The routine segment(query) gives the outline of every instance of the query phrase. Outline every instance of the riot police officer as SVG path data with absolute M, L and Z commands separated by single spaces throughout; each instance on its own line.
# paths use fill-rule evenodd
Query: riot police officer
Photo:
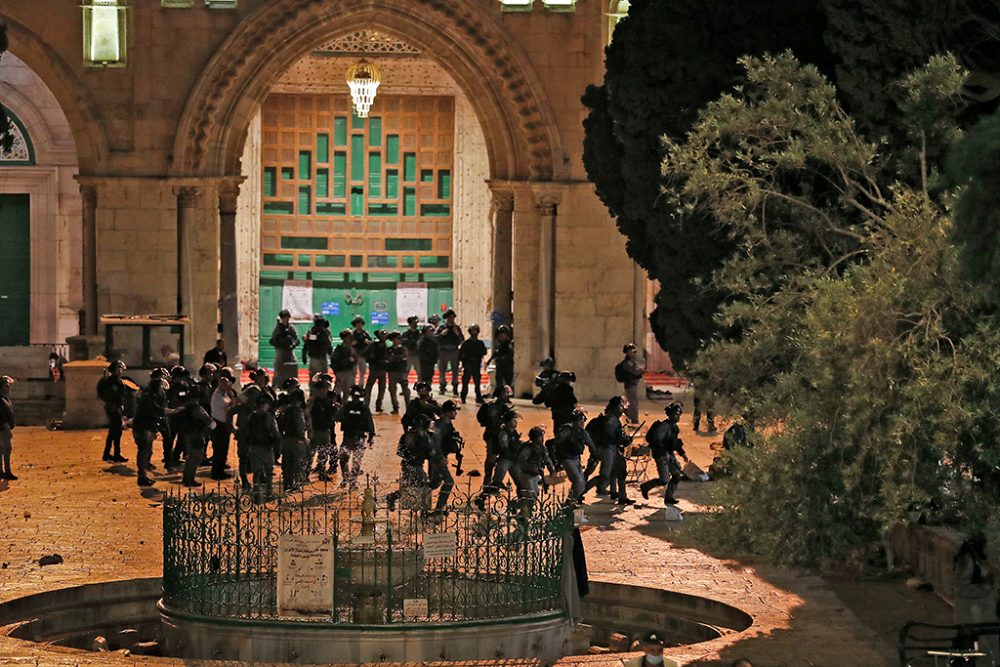
M 368 347 L 372 342 L 372 337 L 364 328 L 365 322 L 364 318 L 360 316 L 355 316 L 351 323 L 353 328 L 351 332 L 355 358 L 356 382 L 358 386 L 364 387 L 366 382 L 367 372 L 367 353 Z
M 151 462 L 153 444 L 156 434 L 164 430 L 166 418 L 166 397 L 167 381 L 158 376 L 151 376 L 149 383 L 139 394 L 135 413 L 132 423 L 132 431 L 137 450 L 137 481 L 139 486 L 149 486 L 154 483 L 147 474 L 154 468 Z
M 366 444 L 369 449 L 374 444 L 375 428 L 372 415 L 364 399 L 364 389 L 355 384 L 349 391 L 349 397 L 343 404 L 337 418 L 341 425 L 342 433 L 342 441 L 340 455 L 340 462 L 342 477 L 341 485 L 354 484 L 361 471 L 361 464 Z
M 417 344 L 417 353 L 419 360 L 420 373 L 419 378 L 421 382 L 430 383 L 433 381 L 433 373 L 439 357 L 440 352 L 439 343 L 435 335 L 435 330 L 433 326 L 428 324 L 423 329 L 423 334 Z
M 438 329 L 436 334 L 439 344 L 439 360 L 438 364 L 440 393 L 444 395 L 447 385 L 447 373 L 450 366 L 451 372 L 452 395 L 458 396 L 459 392 L 459 357 L 458 350 L 464 338 L 461 328 L 456 322 L 456 312 L 450 309 L 444 313 L 444 322 Z
M 281 436 L 272 409 L 274 400 L 270 394 L 261 391 L 256 401 L 256 406 L 247 423 L 245 436 L 251 471 L 253 476 L 254 499 L 259 502 L 272 496 L 273 469 L 275 464 L 275 456 L 281 446 Z
M 308 366 L 310 378 L 318 373 L 326 373 L 329 367 L 329 358 L 333 351 L 333 347 L 329 323 L 321 314 L 315 314 L 313 318 L 313 325 L 307 333 L 302 348 L 302 363 Z
M 511 387 L 504 385 L 500 385 L 494 391 L 494 400 L 486 403 L 477 411 L 477 421 L 484 430 L 483 437 L 486 448 L 483 476 L 485 482 L 490 482 L 497 459 L 497 453 L 494 447 L 495 437 L 502 423 L 502 417 L 514 407 L 511 401 Z
M 479 338 L 480 328 L 476 323 L 468 327 L 469 338 L 462 342 L 459 348 L 458 357 L 462 367 L 462 378 L 461 401 L 464 404 L 468 395 L 468 391 L 470 380 L 473 384 L 477 404 L 483 403 L 481 388 L 482 363 L 487 353 L 485 345 Z
M 666 419 L 654 423 L 647 432 L 647 441 L 650 446 L 650 451 L 657 468 L 657 477 L 640 484 L 640 490 L 644 499 L 648 499 L 651 490 L 660 486 L 666 486 L 664 504 L 678 504 L 674 493 L 683 477 L 682 469 L 677 459 L 678 454 L 687 464 L 689 460 L 684 450 L 683 443 L 679 437 L 679 423 L 683 408 L 677 403 L 672 403 L 665 407 Z
M 412 427 L 415 417 L 421 414 L 426 415 L 431 422 L 436 419 L 440 413 L 440 406 L 431 396 L 431 384 L 421 381 L 413 385 L 417 395 L 409 404 L 401 420 L 404 431 Z
M 388 348 L 386 344 L 387 332 L 380 329 L 375 332 L 375 340 L 369 344 L 366 353 L 368 368 L 368 376 L 365 386 L 365 396 L 366 404 L 370 405 L 373 386 L 378 385 L 375 410 L 379 413 L 383 412 L 383 405 L 386 385 L 387 371 Z
M 432 490 L 440 487 L 434 511 L 438 513 L 444 510 L 454 486 L 454 480 L 448 467 L 448 454 L 456 454 L 457 471 L 461 472 L 462 448 L 463 442 L 460 435 L 454 425 L 454 421 L 457 416 L 458 406 L 455 402 L 449 400 L 442 404 L 439 418 L 433 424 L 432 448 L 428 460 L 428 475 L 430 486 Z
M 96 389 L 98 398 L 103 402 L 105 414 L 108 421 L 108 427 L 102 459 L 107 462 L 125 462 L 129 460 L 121 455 L 121 439 L 126 411 L 130 396 L 128 390 L 123 382 L 122 375 L 126 367 L 122 361 L 113 361 L 108 366 L 104 377 L 98 381 Z
M 331 365 L 335 378 L 335 390 L 345 400 L 353 383 L 357 365 L 357 357 L 353 343 L 353 332 L 349 329 L 344 329 L 340 334 L 341 343 L 333 351 L 331 357 Z
M 562 426 L 556 436 L 554 445 L 554 449 L 560 466 L 566 473 L 571 485 L 570 499 L 575 502 L 580 502 L 585 492 L 587 481 L 582 467 L 581 458 L 584 451 L 594 452 L 595 445 L 585 428 L 586 414 L 581 410 L 574 410 L 571 417 L 571 422 Z
M 392 415 L 399 414 L 399 402 L 397 390 L 402 392 L 404 403 L 404 408 L 408 407 L 410 400 L 410 392 L 407 374 L 410 362 L 408 348 L 404 345 L 402 335 L 398 332 L 392 332 L 388 335 L 388 339 L 391 344 L 387 349 L 386 373 L 388 377 L 389 393 L 392 406 Z
M 572 414 L 578 402 L 572 384 L 576 379 L 575 373 L 568 371 L 561 371 L 548 381 L 545 390 L 531 401 L 535 404 L 543 404 L 551 410 L 554 430 L 558 431 L 561 426 L 571 421 Z
M 401 471 L 400 478 L 400 488 L 388 494 L 386 500 L 389 511 L 394 511 L 397 502 L 405 489 L 423 489 L 429 485 L 428 477 L 424 469 L 424 464 L 432 455 L 433 445 L 429 431 L 431 420 L 426 414 L 416 414 L 409 429 L 403 433 L 398 442 L 396 453 L 400 460 Z
M 282 436 L 281 451 L 282 482 L 285 491 L 295 491 L 301 487 L 308 475 L 305 406 L 306 400 L 297 378 L 287 378 L 282 385 L 283 393 L 279 398 L 276 414 L 277 423 Z
M 15 419 L 12 404 L 9 397 L 10 391 L 10 386 L 14 383 L 14 379 L 4 374 L 0 379 L 0 480 L 16 481 L 18 477 L 14 474 L 11 466 L 12 446 L 12 432 L 15 427 Z
M 509 325 L 502 325 L 497 328 L 494 340 L 492 342 L 492 348 L 491 357 L 486 361 L 487 365 L 491 362 L 495 362 L 495 383 L 496 387 L 505 386 L 513 386 L 514 380 L 514 348 L 512 338 L 512 331 Z
M 645 370 L 637 362 L 638 347 L 630 342 L 623 347 L 624 359 L 615 366 L 615 381 L 623 384 L 625 396 L 629 404 L 627 418 L 630 424 L 638 424 L 638 402 L 639 398 L 638 391 L 639 383 L 643 378 Z
M 256 409 L 258 399 L 262 394 L 259 386 L 255 384 L 248 384 L 243 389 L 234 409 L 234 417 L 235 427 L 234 434 L 237 445 L 238 469 L 242 487 L 246 491 L 251 488 L 249 477 L 252 472 L 249 448 L 249 425 L 251 416 Z
M 338 461 L 334 428 L 336 415 L 340 407 L 335 395 L 332 391 L 328 376 L 320 374 L 313 379 L 313 390 L 307 405 L 307 410 L 309 433 L 309 450 L 307 468 L 311 466 L 315 457 L 315 469 L 321 481 L 329 481 L 331 474 L 336 471 Z
M 289 310 L 284 309 L 279 312 L 278 319 L 270 337 L 270 343 L 275 350 L 274 373 L 274 384 L 279 388 L 288 377 L 297 377 L 298 371 L 298 366 L 294 351 L 300 342 L 297 330 L 291 323 L 291 314 Z
M 554 472 L 555 468 L 553 463 L 549 456 L 545 443 L 545 429 L 541 426 L 536 426 L 529 429 L 528 440 L 519 449 L 516 463 L 511 470 L 518 492 L 518 496 L 524 514 L 530 514 L 538 497 L 541 480 L 546 471 Z
M 402 332 L 401 337 L 402 346 L 407 350 L 407 362 L 406 373 L 408 374 L 411 368 L 415 368 L 419 379 L 421 374 L 417 352 L 417 345 L 422 335 L 422 330 L 418 327 L 419 319 L 417 316 L 413 315 L 407 318 L 407 329 Z
M 599 496 L 607 494 L 615 498 L 619 505 L 631 505 L 635 502 L 626 495 L 623 450 L 631 441 L 631 437 L 627 435 L 621 421 L 627 407 L 627 402 L 621 395 L 610 398 L 603 414 L 594 418 L 594 426 L 588 425 L 588 430 L 594 440 L 600 459 L 600 471 L 598 476 L 588 481 L 586 490 L 597 487 Z

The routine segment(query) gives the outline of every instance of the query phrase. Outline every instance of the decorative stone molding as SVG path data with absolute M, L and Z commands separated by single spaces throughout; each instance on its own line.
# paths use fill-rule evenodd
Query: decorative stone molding
M 298 58 L 340 34 L 349 34 L 368 28 L 406 41 L 423 52 L 436 54 L 441 66 L 451 74 L 473 102 L 488 142 L 492 177 L 551 181 L 557 164 L 554 155 L 561 154 L 554 116 L 528 58 L 513 44 L 479 0 L 386 0 L 358 3 L 351 0 L 278 0 L 264 4 L 244 20 L 214 54 L 189 98 L 177 129 L 174 174 L 214 176 L 237 173 L 248 124 L 275 82 Z M 281 44 L 281 50 L 260 48 L 260 44 Z
M 359 30 L 325 43 L 314 49 L 314 53 L 324 54 L 331 53 L 341 55 L 345 54 L 350 55 L 375 54 L 382 56 L 405 56 L 420 55 L 421 51 L 403 40 L 377 31 L 369 30 Z
M 491 190 L 492 200 L 492 206 L 495 211 L 502 211 L 506 212 L 513 211 L 514 205 L 514 195 L 513 191 L 501 190 Z
M 201 188 L 195 187 L 184 186 L 172 189 L 177 198 L 177 202 L 178 208 L 191 208 L 196 205 L 201 195 Z
M 0 164 L 7 163 L 30 164 L 32 161 L 32 157 L 28 142 L 21 129 L 17 123 L 12 121 L 10 127 L 10 132 L 13 142 L 10 150 L 6 151 L 0 148 Z
M 550 194 L 544 194 L 536 196 L 535 205 L 537 211 L 540 216 L 550 217 L 555 215 L 557 205 L 560 203 L 561 199 L 559 196 Z

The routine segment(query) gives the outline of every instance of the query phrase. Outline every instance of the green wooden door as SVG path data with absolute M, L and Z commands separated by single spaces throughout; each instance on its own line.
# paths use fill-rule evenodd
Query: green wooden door
M 29 194 L 1 194 L 0 199 L 0 346 L 25 345 L 29 344 L 30 320 L 30 246 L 29 242 L 30 216 Z

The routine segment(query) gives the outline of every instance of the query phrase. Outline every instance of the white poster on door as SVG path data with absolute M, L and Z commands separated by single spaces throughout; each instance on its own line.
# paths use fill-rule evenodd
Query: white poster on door
M 396 302 L 397 324 L 406 325 L 408 317 L 415 315 L 422 321 L 426 320 L 428 305 L 428 289 L 426 283 L 398 283 L 396 291 Z
M 292 322 L 307 322 L 312 320 L 313 316 L 312 304 L 313 298 L 313 287 L 311 281 L 299 281 L 287 280 L 283 283 L 282 298 L 282 308 L 290 311 Z

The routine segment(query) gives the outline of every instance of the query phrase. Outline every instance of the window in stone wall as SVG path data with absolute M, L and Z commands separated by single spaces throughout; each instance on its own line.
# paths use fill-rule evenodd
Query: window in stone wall
M 453 196 L 454 98 L 435 96 L 382 96 L 366 120 L 352 114 L 350 96 L 273 94 L 262 106 L 262 269 L 341 273 L 345 268 L 388 271 L 419 267 L 421 273 L 449 273 L 451 264 Z
M 161 0 L 161 7 L 170 8 L 190 8 L 194 6 L 194 0 Z
M 10 130 L 13 141 L 10 151 L 0 150 L 0 167 L 7 166 L 29 166 L 35 164 L 35 155 L 33 145 L 26 129 L 21 120 L 6 107 L 2 107 L 10 120 Z
M 556 12 L 572 12 L 575 8 L 576 0 L 541 0 L 546 10 Z
M 236 9 L 238 4 L 238 0 L 205 0 L 206 7 L 213 9 Z
M 125 67 L 127 60 L 127 44 L 128 0 L 85 0 L 82 6 L 83 18 L 83 39 L 84 65 L 88 67 Z
M 611 0 L 608 13 L 608 32 L 607 39 L 610 44 L 615 30 L 618 24 L 628 13 L 630 6 L 630 0 Z
M 500 0 L 501 9 L 506 12 L 531 11 L 534 0 Z

